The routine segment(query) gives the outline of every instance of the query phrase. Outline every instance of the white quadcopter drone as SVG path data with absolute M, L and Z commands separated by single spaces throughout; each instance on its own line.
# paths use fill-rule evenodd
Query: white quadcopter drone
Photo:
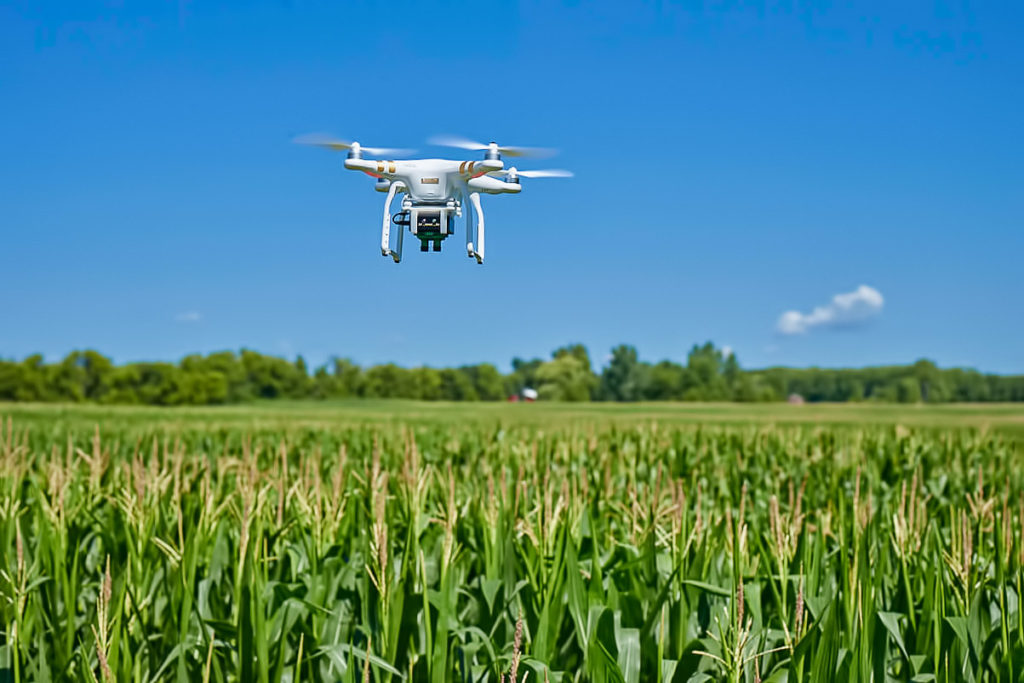
M 363 147 L 357 142 L 341 141 L 325 135 L 315 134 L 297 137 L 294 142 L 320 146 L 335 150 L 347 150 L 345 168 L 363 172 L 377 179 L 375 189 L 386 193 L 381 238 L 381 253 L 399 263 L 402 255 L 403 228 L 407 227 L 420 242 L 420 250 L 426 253 L 433 244 L 433 251 L 440 252 L 442 240 L 454 233 L 454 219 L 465 214 L 467 255 L 482 264 L 484 259 L 485 225 L 479 194 L 520 193 L 520 178 L 569 177 L 573 174 L 563 170 L 518 171 L 515 167 L 505 169 L 501 156 L 517 157 L 546 156 L 554 152 L 538 148 L 501 146 L 493 142 L 485 144 L 450 136 L 431 138 L 431 144 L 485 152 L 483 161 L 462 161 L 441 159 L 389 160 L 365 160 L 364 154 L 375 156 L 401 156 L 412 154 L 411 150 Z M 403 193 L 400 212 L 391 215 L 391 204 L 398 193 Z M 393 222 L 399 228 L 392 250 L 391 227 Z

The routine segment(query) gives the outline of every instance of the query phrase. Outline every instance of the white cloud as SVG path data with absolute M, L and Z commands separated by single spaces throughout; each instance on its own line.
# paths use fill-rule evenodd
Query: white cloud
M 779 333 L 786 335 L 803 334 L 818 327 L 833 328 L 853 326 L 864 322 L 880 313 L 884 304 L 884 298 L 878 290 L 866 285 L 861 285 L 854 292 L 836 294 L 828 305 L 816 307 L 811 313 L 803 313 L 793 310 L 784 312 L 777 321 L 776 328 Z
M 734 354 L 734 351 L 732 347 L 728 345 L 724 345 L 721 349 L 721 353 L 723 360 Z
M 175 317 L 175 321 L 179 323 L 198 323 L 201 319 L 201 314 L 197 311 L 188 311 L 177 314 Z

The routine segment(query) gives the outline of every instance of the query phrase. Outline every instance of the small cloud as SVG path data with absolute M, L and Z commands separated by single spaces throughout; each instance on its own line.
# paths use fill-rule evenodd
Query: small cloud
M 779 346 L 775 344 L 770 344 L 765 346 L 763 350 L 765 354 L 771 354 L 775 353 L 779 350 Z
M 724 345 L 721 349 L 721 354 L 723 359 L 727 358 L 733 355 L 734 351 L 732 347 L 728 345 Z
M 816 307 L 811 313 L 802 313 L 798 311 L 786 311 L 778 319 L 776 328 L 779 333 L 785 335 L 803 334 L 815 328 L 834 328 L 851 327 L 862 323 L 879 314 L 884 306 L 884 298 L 878 290 L 866 285 L 861 285 L 855 291 L 835 295 L 828 305 Z
M 198 323 L 201 319 L 201 314 L 197 311 L 188 311 L 177 314 L 175 317 L 175 321 L 179 323 Z

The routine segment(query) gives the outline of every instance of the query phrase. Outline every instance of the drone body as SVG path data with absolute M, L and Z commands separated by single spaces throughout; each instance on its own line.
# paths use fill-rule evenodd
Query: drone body
M 506 170 L 500 156 L 538 156 L 545 151 L 530 148 L 500 147 L 494 142 L 487 145 L 450 138 L 437 139 L 435 144 L 485 150 L 484 160 L 464 161 L 441 159 L 390 160 L 366 159 L 364 153 L 376 156 L 402 152 L 395 150 L 362 147 L 359 143 L 342 141 L 322 136 L 305 136 L 295 141 L 349 152 L 344 164 L 347 169 L 363 172 L 377 179 L 375 190 L 388 193 L 384 207 L 381 238 L 381 252 L 398 263 L 401 259 L 404 227 L 419 240 L 421 251 L 440 251 L 442 241 L 455 232 L 455 218 L 465 217 L 466 245 L 467 255 L 482 264 L 485 251 L 485 223 L 479 194 L 515 194 L 521 192 L 520 177 L 566 177 L 572 174 L 564 171 L 518 171 L 514 167 Z M 391 214 L 392 204 L 399 193 L 403 195 L 399 212 Z M 393 240 L 391 232 L 392 223 L 398 228 Z

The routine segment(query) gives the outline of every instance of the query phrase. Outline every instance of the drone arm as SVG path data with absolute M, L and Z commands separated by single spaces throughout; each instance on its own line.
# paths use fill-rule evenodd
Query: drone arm
M 495 171 L 500 171 L 504 169 L 504 163 L 499 159 L 486 159 L 481 161 L 472 161 L 462 162 L 459 166 L 459 173 L 465 177 L 472 178 L 478 178 Z
M 519 183 L 506 182 L 490 176 L 485 175 L 479 177 L 471 178 L 467 183 L 470 189 L 477 192 L 482 192 L 490 194 L 513 193 L 518 193 L 522 190 Z
M 472 192 L 469 196 L 470 202 L 478 220 L 476 232 L 477 243 L 476 244 L 476 249 L 471 251 L 471 255 L 476 258 L 478 264 L 482 264 L 484 259 L 485 245 L 485 221 L 480 200 L 480 196 L 478 192 Z M 471 249 L 473 245 L 469 245 Z
M 363 172 L 375 177 L 382 178 L 394 179 L 396 175 L 397 165 L 395 161 L 369 160 L 354 157 L 345 159 L 345 168 Z
M 394 198 L 398 192 L 405 190 L 405 185 L 400 181 L 395 181 L 391 183 L 385 202 L 382 227 L 381 244 L 382 255 L 387 256 L 391 255 L 397 264 L 401 258 L 403 233 L 400 226 L 397 238 L 397 251 L 390 250 L 390 236 L 391 216 L 390 209 Z

